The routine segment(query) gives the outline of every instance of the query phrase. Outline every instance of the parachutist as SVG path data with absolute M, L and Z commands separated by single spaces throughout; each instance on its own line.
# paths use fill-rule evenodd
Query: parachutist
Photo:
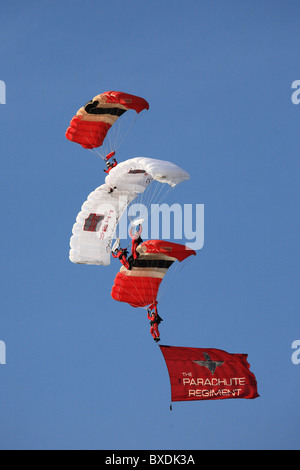
M 118 258 L 123 265 L 126 269 L 131 270 L 131 268 L 127 259 L 128 251 L 125 247 L 125 249 L 120 248 L 114 252 L 112 252 L 112 256 L 115 258 Z
M 150 321 L 150 332 L 155 342 L 159 342 L 160 340 L 160 334 L 158 329 L 158 325 L 163 321 L 161 317 L 158 314 L 157 305 L 158 301 L 156 301 L 148 307 L 147 312 L 147 316 Z
M 104 172 L 109 173 L 113 167 L 114 168 L 118 164 L 114 156 L 115 156 L 115 152 L 114 151 L 110 153 L 106 156 L 106 170 L 105 168 Z M 113 157 L 114 157 L 112 161 L 109 160 Z
M 103 171 L 108 174 L 111 170 L 113 168 L 118 164 L 115 158 L 114 158 L 112 162 L 108 162 L 107 160 L 106 165 L 107 168 Z

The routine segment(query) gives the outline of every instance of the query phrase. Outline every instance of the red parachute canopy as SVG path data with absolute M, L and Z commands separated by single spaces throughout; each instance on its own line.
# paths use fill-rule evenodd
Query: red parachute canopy
M 71 141 L 81 144 L 85 149 L 93 149 L 102 145 L 108 131 L 120 116 L 129 110 L 133 110 L 139 113 L 145 109 L 149 109 L 149 105 L 147 101 L 140 97 L 122 92 L 114 91 L 109 91 L 96 96 L 83 107 L 81 107 L 73 118 L 66 132 L 66 138 Z
M 160 284 L 170 266 L 177 260 L 181 262 L 191 255 L 196 255 L 195 251 L 188 248 L 184 245 L 177 244 L 161 240 L 149 240 L 142 243 L 137 249 L 140 255 L 133 265 L 132 270 L 127 270 L 123 265 L 115 279 L 114 284 L 112 288 L 111 295 L 114 300 L 127 303 L 134 307 L 144 307 L 151 304 L 156 300 Z

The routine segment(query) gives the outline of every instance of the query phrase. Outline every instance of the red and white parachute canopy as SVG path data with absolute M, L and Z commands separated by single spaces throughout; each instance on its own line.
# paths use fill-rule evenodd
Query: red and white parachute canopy
M 84 106 L 80 108 L 72 119 L 65 135 L 68 140 L 78 143 L 85 149 L 95 149 L 103 146 L 103 149 L 97 151 L 103 158 L 109 151 L 117 149 L 124 134 L 132 124 L 141 111 L 150 109 L 147 101 L 140 97 L 123 92 L 113 91 L 109 91 L 97 95 Z M 121 116 L 131 114 L 132 111 L 132 117 L 128 118 L 128 121 L 123 130 L 117 124 Z M 121 118 L 124 124 L 127 119 Z M 114 132 L 110 131 L 111 128 Z
M 117 226 L 124 211 L 130 203 L 140 196 L 140 202 L 145 203 L 145 206 L 150 206 L 153 200 L 164 197 L 163 186 L 167 189 L 173 188 L 178 184 L 190 178 L 187 172 L 173 163 L 166 161 L 141 157 L 137 157 L 120 163 L 110 171 L 103 184 L 89 195 L 77 217 L 70 242 L 70 260 L 75 263 L 102 265 L 109 265 L 111 248 Z M 141 198 L 145 192 L 145 199 Z
M 183 245 L 161 240 L 148 240 L 139 245 L 137 249 L 139 256 L 135 261 L 131 270 L 127 270 L 123 265 L 117 274 L 112 288 L 111 295 L 114 300 L 127 303 L 134 307 L 144 307 L 151 304 L 156 301 L 159 287 L 165 275 L 172 264 L 176 261 L 182 262 L 191 255 L 196 255 L 195 251 Z

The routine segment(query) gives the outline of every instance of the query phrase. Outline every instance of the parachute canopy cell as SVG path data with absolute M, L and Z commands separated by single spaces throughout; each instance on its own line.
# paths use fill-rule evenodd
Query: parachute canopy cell
M 122 92 L 114 91 L 109 91 L 104 93 L 97 95 L 84 106 L 79 109 L 73 118 L 66 132 L 66 138 L 81 145 L 86 149 L 92 149 L 101 146 L 109 130 L 120 116 L 129 110 L 133 110 L 138 114 L 145 109 L 149 109 L 149 105 L 147 101 L 140 97 Z
M 166 187 L 173 187 L 185 180 L 189 179 L 189 174 L 175 164 L 165 161 L 141 157 L 137 157 L 120 163 L 106 176 L 105 183 L 99 187 L 89 195 L 77 217 L 70 242 L 70 260 L 75 263 L 102 265 L 110 265 L 110 251 L 114 234 L 121 216 L 127 207 L 138 195 L 143 193 L 153 182 L 164 183 Z M 146 199 L 151 203 L 151 197 Z
M 144 307 L 151 304 L 156 301 L 159 287 L 165 275 L 172 264 L 177 260 L 181 262 L 192 255 L 196 255 L 195 251 L 183 245 L 161 240 L 148 240 L 139 245 L 137 249 L 139 256 L 135 261 L 131 270 L 127 270 L 123 265 L 117 274 L 112 288 L 111 295 L 114 300 L 127 303 L 134 307 Z

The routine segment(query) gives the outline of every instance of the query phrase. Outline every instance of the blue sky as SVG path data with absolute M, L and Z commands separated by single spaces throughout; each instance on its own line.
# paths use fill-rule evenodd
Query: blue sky
M 299 339 L 299 134 L 300 107 L 291 103 L 292 81 L 299 79 L 299 3 L 295 1 L 155 1 L 146 3 L 135 0 L 18 2 L 13 0 L 1 6 L 0 33 L 0 79 L 6 83 L 6 105 L 0 105 L 1 140 L 2 257 L 0 339 L 6 343 L 7 365 L 0 365 L 0 448 L 7 449 L 299 449 L 299 367 L 291 362 L 292 342 Z M 151 337 L 145 311 L 112 301 L 109 293 L 118 267 L 75 266 L 68 259 L 69 241 L 74 220 L 87 195 L 103 182 L 103 164 L 97 156 L 66 140 L 64 133 L 75 111 L 97 93 L 109 90 L 120 90 L 147 98 L 151 109 L 137 121 L 117 155 L 120 160 L 139 155 L 173 161 L 191 173 L 191 180 L 174 189 L 167 203 L 205 204 L 205 243 L 203 249 L 165 282 L 160 305 L 162 345 L 220 348 L 232 353 L 246 353 L 257 379 L 260 398 L 253 400 L 231 400 L 176 403 L 170 413 L 170 386 L 164 359 Z

